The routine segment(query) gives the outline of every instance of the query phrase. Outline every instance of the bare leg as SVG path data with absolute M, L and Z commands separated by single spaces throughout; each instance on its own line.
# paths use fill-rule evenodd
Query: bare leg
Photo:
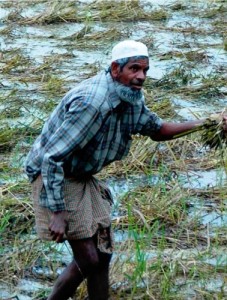
M 48 298 L 48 300 L 66 300 L 74 294 L 77 288 L 80 284 L 88 275 L 92 273 L 97 266 L 99 261 L 98 253 L 94 242 L 92 238 L 82 240 L 68 241 L 71 247 L 74 255 L 74 260 L 70 264 L 58 278 L 51 294 Z
M 99 264 L 95 272 L 94 272 L 87 277 L 87 286 L 88 290 L 89 300 L 107 300 L 109 296 L 109 266 L 111 258 L 110 254 L 101 253 L 100 251 L 99 256 Z
M 61 300 L 59 299 L 65 300 L 72 296 L 79 285 L 82 282 L 83 278 L 81 274 L 76 265 L 75 261 L 72 261 L 58 278 L 56 282 L 53 290 L 51 294 L 48 298 L 48 300 Z
M 97 249 L 99 259 L 99 263 L 95 270 L 95 271 L 88 275 L 87 280 L 87 286 L 88 290 L 89 300 L 107 300 L 109 295 L 109 267 L 111 259 L 111 254 L 104 253 Z M 97 244 L 97 236 L 92 237 L 96 246 Z

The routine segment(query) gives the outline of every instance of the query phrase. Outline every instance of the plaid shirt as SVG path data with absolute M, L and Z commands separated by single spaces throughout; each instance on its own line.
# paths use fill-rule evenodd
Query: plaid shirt
M 94 174 L 98 172 L 105 166 L 116 160 L 120 160 L 128 154 L 131 143 L 131 135 L 138 133 L 149 136 L 160 129 L 162 121 L 156 114 L 151 112 L 144 104 L 144 98 L 133 105 L 121 100 L 115 92 L 114 83 L 110 73 L 103 71 L 97 75 L 82 82 L 66 94 L 62 100 L 52 113 L 46 122 L 41 133 L 36 140 L 26 159 L 25 168 L 30 181 L 33 182 L 41 173 L 43 181 L 43 188 L 41 192 L 40 201 L 41 205 L 48 208 L 53 211 L 65 210 L 63 190 L 64 176 L 79 178 L 88 174 Z

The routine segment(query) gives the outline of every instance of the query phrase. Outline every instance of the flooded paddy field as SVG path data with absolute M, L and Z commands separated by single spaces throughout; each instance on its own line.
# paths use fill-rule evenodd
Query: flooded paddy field
M 119 41 L 130 38 L 143 42 L 148 46 L 150 54 L 150 68 L 144 89 L 148 107 L 167 120 L 181 121 L 208 117 L 211 113 L 223 111 L 227 104 L 227 1 L 174 1 L 170 0 L 118 1 L 88 1 L 0 0 L 0 197 L 0 299 L 41 300 L 48 294 L 57 276 L 72 259 L 67 242 L 60 245 L 40 241 L 35 234 L 33 209 L 30 198 L 30 187 L 23 170 L 23 163 L 32 143 L 40 131 L 45 120 L 64 94 L 77 83 L 109 65 L 111 48 Z M 115 252 L 111 266 L 111 299 L 188 299 L 227 299 L 227 215 L 226 148 L 216 151 L 203 146 L 199 132 L 169 142 L 161 143 L 154 142 L 147 138 L 138 136 L 134 137 L 130 154 L 125 160 L 112 164 L 98 176 L 108 182 L 115 199 L 112 213 L 113 227 L 115 234 Z M 77 299 L 84 299 L 86 295 L 86 286 L 81 286 L 77 293 Z

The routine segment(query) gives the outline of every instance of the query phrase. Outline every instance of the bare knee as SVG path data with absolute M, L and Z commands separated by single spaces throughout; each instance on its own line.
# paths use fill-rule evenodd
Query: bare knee
M 73 259 L 69 266 L 68 267 L 68 272 L 69 276 L 73 277 L 76 273 L 77 274 L 83 275 L 81 272 L 80 268 L 76 260 L 75 259 L 74 257 Z
M 96 246 L 93 242 L 92 239 L 86 239 L 84 240 L 74 241 L 70 241 L 70 244 L 72 248 L 74 256 L 74 262 L 77 268 L 83 273 L 84 277 L 85 277 L 89 274 L 94 270 L 96 269 L 99 264 L 99 257 Z
M 96 269 L 98 269 L 97 268 L 99 264 L 99 258 L 97 254 L 93 253 L 89 255 L 85 255 L 83 258 L 79 257 L 74 257 L 75 262 L 81 270 L 83 272 L 84 272 L 86 276 L 88 272 L 89 273 Z

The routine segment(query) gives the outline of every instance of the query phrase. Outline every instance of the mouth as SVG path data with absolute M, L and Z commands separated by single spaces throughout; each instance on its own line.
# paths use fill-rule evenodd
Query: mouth
M 142 85 L 132 85 L 131 88 L 133 90 L 141 90 L 142 89 Z
M 131 81 L 130 84 L 130 86 L 132 90 L 137 90 L 137 91 L 142 89 L 144 81 L 143 83 L 143 81 L 135 80 L 136 81 Z

